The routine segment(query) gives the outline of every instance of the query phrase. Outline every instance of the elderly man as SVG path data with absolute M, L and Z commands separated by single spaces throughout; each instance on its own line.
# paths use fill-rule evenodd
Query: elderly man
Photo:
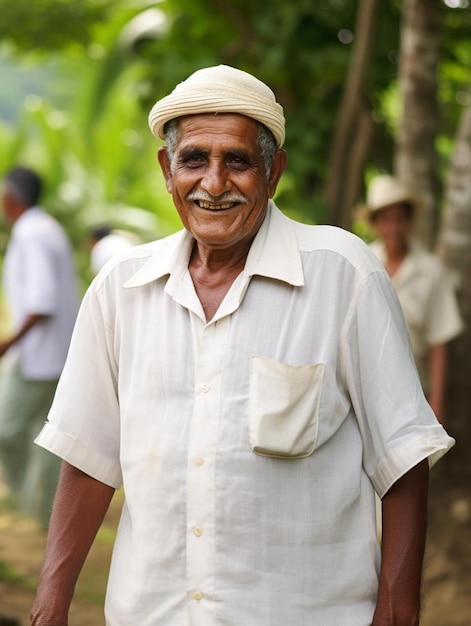
M 185 229 L 163 240 L 138 247 L 111 262 L 96 278 L 83 301 L 69 357 L 48 422 L 37 441 L 64 459 L 32 622 L 37 626 L 64 626 L 75 581 L 116 488 L 124 486 L 125 503 L 114 549 L 105 609 L 108 626 L 279 626 L 309 624 L 320 626 L 411 626 L 418 623 L 421 571 L 425 537 L 428 467 L 454 445 L 425 401 L 409 347 L 406 329 L 396 295 L 381 264 L 358 238 L 339 229 L 301 225 L 285 217 L 271 200 L 286 164 L 283 111 L 269 88 L 254 77 L 228 66 L 200 69 L 152 108 L 149 119 L 152 132 L 167 141 L 157 156 Z M 376 536 L 375 491 L 383 498 L 384 533 L 381 551 Z

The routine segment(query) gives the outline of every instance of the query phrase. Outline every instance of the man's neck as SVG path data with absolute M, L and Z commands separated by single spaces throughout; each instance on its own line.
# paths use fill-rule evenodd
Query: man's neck
M 221 303 L 235 280 L 243 270 L 247 257 L 248 251 L 235 255 L 228 259 L 222 254 L 202 254 L 196 243 L 189 264 L 189 270 L 195 289 L 208 321 L 213 318 Z

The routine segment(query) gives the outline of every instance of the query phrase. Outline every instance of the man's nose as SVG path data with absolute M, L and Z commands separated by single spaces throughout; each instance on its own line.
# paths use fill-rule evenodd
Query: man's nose
M 201 181 L 201 185 L 202 189 L 212 196 L 217 197 L 229 190 L 230 186 L 227 175 L 227 171 L 223 162 L 219 160 L 210 160 L 205 168 L 204 174 Z

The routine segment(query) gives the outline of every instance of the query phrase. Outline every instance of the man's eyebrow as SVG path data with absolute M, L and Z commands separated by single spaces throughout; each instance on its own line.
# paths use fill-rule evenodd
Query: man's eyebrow
M 241 149 L 230 149 L 225 152 L 224 155 L 226 158 L 229 157 L 237 158 L 248 163 L 253 161 L 253 155 L 249 152 L 247 150 Z
M 180 160 L 185 160 L 195 155 L 206 155 L 209 151 L 205 149 L 197 146 L 192 146 L 190 147 L 185 147 L 180 150 L 177 155 Z

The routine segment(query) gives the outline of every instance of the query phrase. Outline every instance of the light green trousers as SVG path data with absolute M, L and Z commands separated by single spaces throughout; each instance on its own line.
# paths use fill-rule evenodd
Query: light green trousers
M 30 380 L 23 377 L 20 368 L 19 361 L 3 365 L 0 374 L 0 461 L 3 477 L 12 494 L 14 500 L 22 512 L 37 517 L 43 525 L 47 525 L 56 489 L 61 459 L 34 444 L 34 440 L 44 424 L 56 390 L 58 380 Z

